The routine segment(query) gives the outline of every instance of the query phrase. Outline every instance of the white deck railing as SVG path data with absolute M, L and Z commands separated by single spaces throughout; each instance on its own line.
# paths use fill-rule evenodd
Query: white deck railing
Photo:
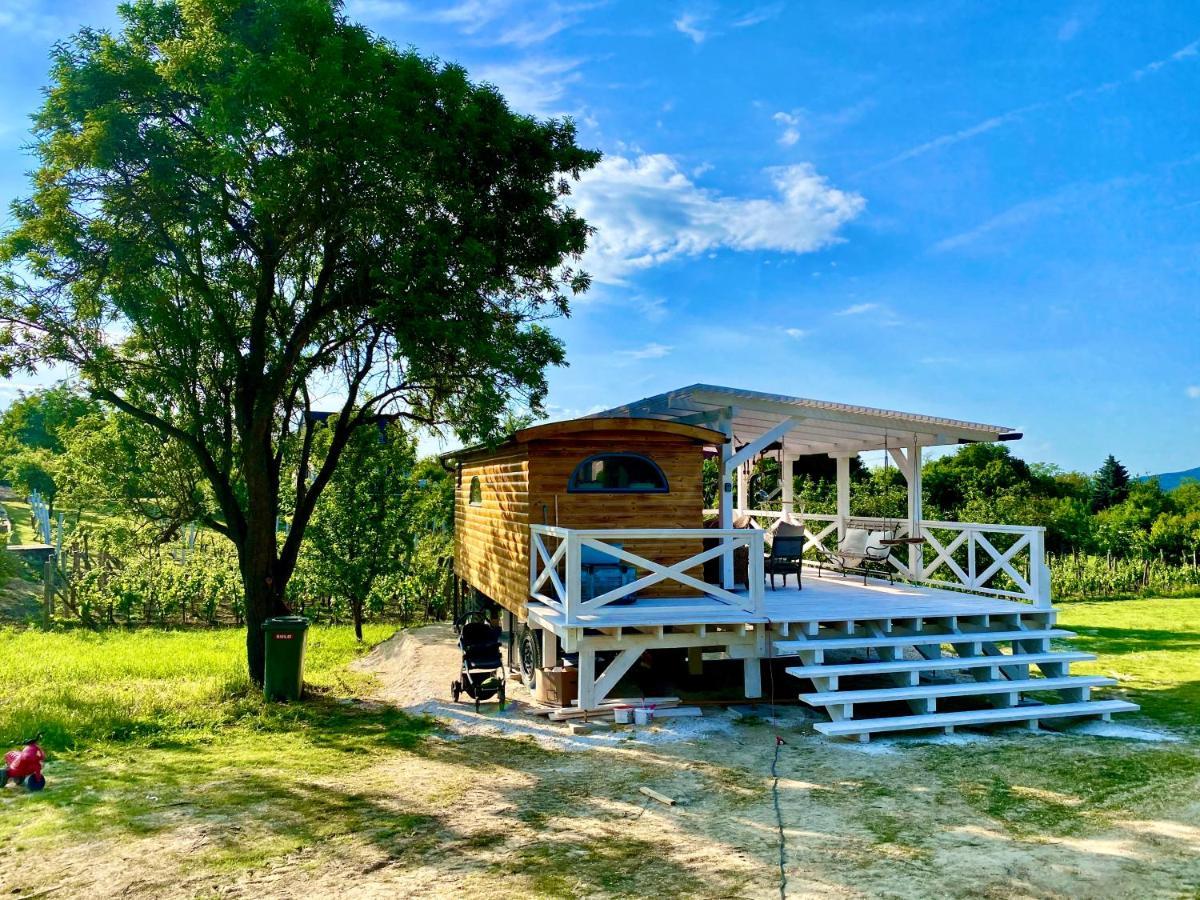
M 1044 527 L 920 520 L 918 534 L 927 542 L 921 549 L 919 571 L 913 571 L 909 562 L 891 554 L 888 560 L 902 578 L 918 583 L 1023 601 L 1045 608 L 1051 605 L 1050 573 L 1045 560 Z M 806 549 L 821 554 L 831 553 L 844 526 L 891 531 L 898 537 L 910 536 L 910 524 L 907 520 L 854 516 L 844 519 L 832 514 L 792 513 L 792 520 L 803 525 Z M 783 515 L 779 510 L 745 510 L 742 514 L 750 517 L 758 527 L 766 527 Z
M 573 529 L 544 525 L 530 525 L 530 593 L 533 598 L 564 614 L 566 626 L 580 625 L 580 616 L 663 582 L 672 582 L 690 589 L 694 596 L 704 596 L 755 615 L 763 614 L 764 532 L 759 529 Z M 582 558 L 583 547 L 588 547 L 633 567 L 640 577 L 597 596 L 583 599 Z M 750 562 L 749 585 L 747 592 L 735 592 L 690 576 L 686 572 L 739 547 L 747 547 Z M 717 539 L 717 545 L 675 562 L 665 563 L 631 552 L 625 545 L 631 542 L 700 542 L 706 539 Z

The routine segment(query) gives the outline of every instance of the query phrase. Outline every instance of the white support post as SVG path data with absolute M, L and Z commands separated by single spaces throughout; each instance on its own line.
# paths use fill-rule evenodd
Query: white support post
M 567 625 L 575 624 L 581 607 L 582 599 L 581 568 L 581 546 L 578 533 L 570 530 L 563 539 L 567 542 L 566 554 L 566 593 L 564 607 L 564 619 Z
M 839 541 L 845 538 L 847 527 L 847 521 L 850 516 L 850 457 L 840 454 L 836 459 L 836 508 L 838 519 L 838 529 Z
M 907 454 L 908 470 L 907 474 L 908 488 L 908 502 L 909 536 L 915 537 L 920 535 L 920 523 L 922 516 L 922 469 L 921 446 L 915 441 L 909 445 Z M 911 578 L 919 580 L 923 577 L 923 549 L 921 545 L 914 543 L 909 545 L 909 556 L 908 565 Z
M 595 672 L 596 650 L 580 647 L 578 655 L 578 700 L 580 709 L 590 709 L 596 706 L 596 681 Z
M 544 668 L 552 668 L 556 666 L 558 661 L 558 639 L 554 632 L 549 628 L 543 628 L 541 634 L 541 654 L 542 664 Z
M 762 615 L 764 611 L 765 551 L 764 531 L 757 529 L 750 532 L 751 538 L 748 545 L 749 555 L 748 590 L 751 602 L 750 608 L 757 615 Z
M 719 529 L 724 530 L 732 529 L 732 475 L 730 461 L 734 451 L 732 444 L 732 410 L 730 409 L 717 421 L 717 430 L 725 434 L 725 442 L 720 445 L 718 465 L 719 471 L 718 495 L 719 517 Z M 728 591 L 734 587 L 733 545 L 728 539 L 724 539 L 727 549 L 721 558 L 721 586 Z
M 790 518 L 794 511 L 794 498 L 793 457 L 785 451 L 781 455 L 781 470 L 780 477 L 782 512 L 785 519 Z
M 738 465 L 737 472 L 737 502 L 736 509 L 739 516 L 745 516 L 750 507 L 749 500 L 749 462 Z
M 761 670 L 760 657 L 754 656 L 744 659 L 744 694 L 747 699 L 753 699 L 762 697 Z
M 1031 538 L 1028 552 L 1030 561 L 1029 568 L 1030 582 L 1036 606 L 1043 609 L 1052 608 L 1051 584 L 1050 572 L 1046 563 L 1044 538 L 1045 528 L 1037 528 Z

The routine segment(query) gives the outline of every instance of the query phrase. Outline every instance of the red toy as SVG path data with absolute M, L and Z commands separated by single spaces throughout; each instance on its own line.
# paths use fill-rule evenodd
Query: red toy
M 8 751 L 5 756 L 5 767 L 0 780 L 0 787 L 6 786 L 10 779 L 25 786 L 29 791 L 41 791 L 45 785 L 45 778 L 42 772 L 42 765 L 45 758 L 44 752 L 38 744 L 41 734 L 25 742 L 24 749 Z

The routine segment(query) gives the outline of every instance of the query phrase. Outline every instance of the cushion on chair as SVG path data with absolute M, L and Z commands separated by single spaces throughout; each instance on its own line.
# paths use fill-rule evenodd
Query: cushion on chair
M 870 532 L 866 544 L 866 550 L 869 554 L 878 558 L 886 558 L 890 551 L 890 548 L 881 542 L 892 539 L 892 531 L 879 530 Z
M 869 535 L 866 530 L 859 528 L 848 528 L 843 539 L 838 546 L 838 550 L 841 552 L 861 554 L 865 552 L 868 541 Z

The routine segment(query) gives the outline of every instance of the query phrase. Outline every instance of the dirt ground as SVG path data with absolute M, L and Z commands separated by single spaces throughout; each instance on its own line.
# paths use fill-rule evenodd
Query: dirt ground
M 502 713 L 486 702 L 480 713 L 448 696 L 459 657 L 448 627 L 435 626 L 396 636 L 357 664 L 379 675 L 378 701 L 433 716 L 445 726 L 413 752 L 398 752 L 364 768 L 314 774 L 313 785 L 326 795 L 315 815 L 338 813 L 329 796 L 383 811 L 389 830 L 333 831 L 247 866 L 190 868 L 185 860 L 222 840 L 222 829 L 253 828 L 253 823 L 197 824 L 182 811 L 171 835 L 110 841 L 102 834 L 68 858 L 39 862 L 61 867 L 62 896 L 129 897 L 439 897 L 618 896 L 779 897 L 785 875 L 787 897 L 1196 897 L 1200 891 L 1200 750 L 1191 738 L 1169 735 L 1145 722 L 1036 735 L 1016 731 L 853 744 L 821 739 L 800 707 L 778 707 L 778 718 L 738 719 L 724 710 L 706 709 L 705 717 L 581 736 L 522 711 L 523 689 L 513 683 L 514 704 Z M 658 803 L 637 792 L 643 784 L 679 801 L 674 807 Z M 778 739 L 777 788 L 771 775 Z
M 706 710 L 706 717 L 576 737 L 557 724 L 519 712 L 524 689 L 513 683 L 518 709 L 501 714 L 450 702 L 448 681 L 459 660 L 449 628 L 434 626 L 392 639 L 362 662 L 382 678 L 380 698 L 449 723 L 448 742 L 456 742 L 481 765 L 473 772 L 446 760 L 415 773 L 403 763 L 389 773 L 408 796 L 441 806 L 441 826 L 461 835 L 488 835 L 468 852 L 438 853 L 406 865 L 377 858 L 369 878 L 350 889 L 340 874 L 308 885 L 354 896 L 458 896 L 478 892 L 501 897 L 537 893 L 585 896 L 613 894 L 772 897 L 780 894 L 779 820 L 783 826 L 788 897 L 934 896 L 1061 897 L 1193 896 L 1200 887 L 1200 796 L 1196 792 L 1145 808 L 1136 794 L 1148 785 L 1130 784 L 1128 817 L 1120 800 L 1104 804 L 1115 816 L 1098 816 L 1056 836 L 1038 832 L 1046 810 L 1079 808 L 1091 799 L 1044 787 L 1044 773 L 1008 788 L 1029 805 L 1028 817 L 980 815 L 980 804 L 956 796 L 956 778 L 969 783 L 973 759 L 989 753 L 1016 761 L 1032 754 L 1049 760 L 1062 749 L 1064 765 L 1108 751 L 1137 754 L 1176 748 L 1169 734 L 1127 725 L 1093 726 L 1062 735 L 997 734 L 879 741 L 866 745 L 828 741 L 812 732 L 810 714 L 796 707 L 777 707 L 775 720 L 738 721 L 726 711 Z M 778 764 L 778 819 L 770 777 L 777 735 L 783 738 Z M 665 807 L 636 792 L 642 783 L 680 801 Z

